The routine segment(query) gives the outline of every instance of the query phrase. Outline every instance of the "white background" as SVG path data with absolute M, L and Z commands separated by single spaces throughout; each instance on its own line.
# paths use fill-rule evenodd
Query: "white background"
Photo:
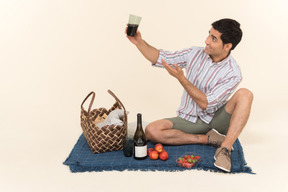
M 287 127 L 287 82 L 288 6 L 287 0 L 226 0 L 210 1 L 180 0 L 176 1 L 168 0 L 120 0 L 25 0 L 0 0 L 0 107 L 0 191 L 96 191 L 100 190 L 113 191 L 169 191 L 186 190 L 240 191 L 247 190 L 288 191 L 288 185 L 286 181 L 288 168 L 286 142 L 288 134 Z M 71 173 L 68 167 L 62 164 L 72 149 L 82 131 L 80 125 L 80 104 L 90 91 L 96 91 L 95 107 L 110 107 L 115 101 L 106 91 L 110 88 L 120 99 L 130 113 L 128 117 L 129 122 L 135 122 L 137 112 L 143 113 L 143 120 L 148 122 L 167 117 L 175 116 L 175 112 L 180 102 L 182 88 L 178 82 L 163 69 L 154 68 L 127 39 L 124 33 L 130 12 L 143 17 L 139 29 L 147 42 L 155 47 L 173 51 L 192 46 L 203 46 L 212 22 L 219 19 L 228 17 L 239 21 L 244 32 L 242 41 L 232 53 L 240 65 L 244 79 L 238 88 L 245 87 L 254 92 L 254 101 L 251 116 L 242 134 L 239 138 L 243 146 L 246 160 L 256 174 L 226 174 L 201 171 L 167 172 L 113 172 Z

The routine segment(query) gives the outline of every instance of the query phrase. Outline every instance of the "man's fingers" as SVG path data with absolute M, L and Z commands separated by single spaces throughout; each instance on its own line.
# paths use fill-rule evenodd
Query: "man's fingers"
M 170 70 L 171 67 L 167 64 L 165 60 L 162 59 L 162 61 L 161 59 L 162 63 L 166 70 L 170 71 L 171 69 Z
M 166 68 L 167 64 L 168 65 L 163 58 L 161 61 L 164 67 Z
M 175 77 L 175 76 L 177 73 L 177 71 L 171 66 L 167 64 L 165 60 L 161 59 L 163 60 L 161 60 L 164 67 L 168 72 L 169 74 Z
M 175 69 L 179 72 L 182 70 L 177 64 L 174 64 Z
M 170 65 L 168 65 L 166 61 L 162 59 L 163 60 L 161 60 L 163 65 L 167 70 L 167 68 L 171 71 L 175 71 L 175 70 L 177 66 L 180 70 L 181 68 L 178 67 L 177 64 L 173 64 L 173 65 L 175 68 L 175 69 Z
M 126 24 L 127 27 L 125 29 L 125 34 L 127 34 L 128 26 L 128 24 Z
M 163 59 L 161 60 L 163 65 L 167 67 L 171 68 L 171 66 L 167 64 L 167 62 Z

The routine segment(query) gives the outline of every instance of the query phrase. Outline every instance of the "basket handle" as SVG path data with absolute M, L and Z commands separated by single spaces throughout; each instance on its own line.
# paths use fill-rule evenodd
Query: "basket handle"
M 119 99 L 112 91 L 108 89 L 108 93 L 113 96 L 118 103 L 120 103 L 120 104 L 123 108 L 124 111 L 124 115 L 123 119 L 125 131 L 125 137 L 127 134 L 127 127 L 128 129 L 127 122 L 127 113 L 125 108 L 123 104 Z
M 90 112 L 95 98 L 95 94 L 93 91 L 89 93 L 83 101 L 81 105 L 82 110 L 84 110 L 83 104 L 85 103 L 88 98 L 92 95 L 92 98 L 89 105 L 88 112 L 89 114 Z M 114 97 L 116 101 L 120 103 L 120 104 L 123 108 L 124 109 L 124 113 L 126 114 L 126 110 L 123 104 L 117 96 L 110 90 L 108 90 L 108 93 Z
M 110 90 L 108 90 L 108 93 L 114 97 L 116 101 L 120 103 L 124 110 L 125 115 L 126 114 L 126 110 L 124 106 L 117 96 Z
M 91 109 L 91 108 L 93 104 L 95 98 L 95 94 L 93 91 L 89 93 L 83 101 L 81 105 L 82 110 L 84 110 L 85 111 L 83 107 L 83 105 L 88 98 L 92 95 L 92 98 L 89 105 L 88 112 L 89 114 Z

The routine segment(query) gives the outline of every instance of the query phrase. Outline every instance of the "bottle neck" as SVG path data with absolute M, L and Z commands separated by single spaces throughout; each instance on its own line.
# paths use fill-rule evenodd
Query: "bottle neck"
M 142 115 L 141 114 L 137 114 L 137 124 L 142 124 Z
M 142 116 L 139 112 L 137 115 L 137 129 L 138 127 L 142 128 Z

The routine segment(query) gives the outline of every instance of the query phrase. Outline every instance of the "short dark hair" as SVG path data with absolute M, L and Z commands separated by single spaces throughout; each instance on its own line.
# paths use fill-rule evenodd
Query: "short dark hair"
M 223 44 L 232 43 L 232 47 L 231 50 L 233 50 L 238 44 L 241 41 L 242 37 L 242 31 L 240 28 L 240 23 L 239 23 L 235 20 L 226 18 L 213 22 L 215 23 L 212 23 L 213 28 L 221 33 L 221 39 L 223 42 Z

